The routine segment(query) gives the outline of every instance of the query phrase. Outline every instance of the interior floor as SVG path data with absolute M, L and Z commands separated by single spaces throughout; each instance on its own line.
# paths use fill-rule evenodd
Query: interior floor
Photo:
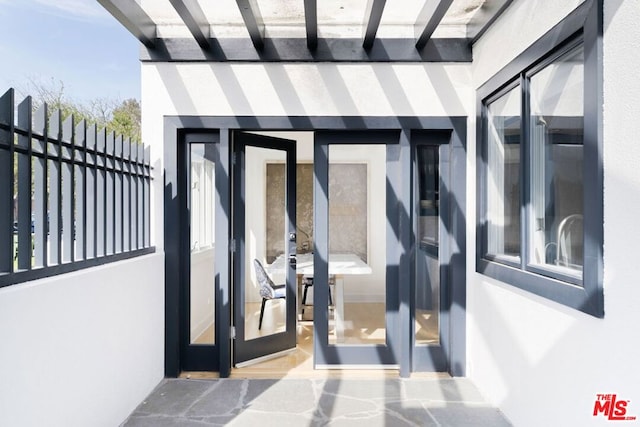
M 325 377 L 339 374 L 341 370 L 314 370 L 313 359 L 313 307 L 305 307 L 304 319 L 297 322 L 297 347 L 288 354 L 241 368 L 233 369 L 231 378 L 272 378 L 295 377 Z M 346 303 L 345 308 L 345 344 L 384 344 L 385 340 L 385 308 L 383 303 Z M 258 330 L 260 303 L 247 303 L 246 333 L 255 337 L 267 335 L 283 329 L 284 325 L 284 316 L 280 300 L 266 306 L 262 329 Z M 416 344 L 438 343 L 438 325 L 437 318 L 430 310 L 416 310 Z M 397 376 L 397 370 L 361 370 L 358 375 L 388 376 L 393 377 Z M 193 343 L 213 343 L 213 324 L 196 339 Z M 335 338 L 333 320 L 329 322 L 330 344 L 336 344 Z M 206 377 L 207 374 L 189 373 L 189 377 Z

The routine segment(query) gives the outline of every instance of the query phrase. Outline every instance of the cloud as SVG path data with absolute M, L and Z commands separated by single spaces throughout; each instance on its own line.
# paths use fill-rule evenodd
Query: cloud
M 61 17 L 72 18 L 88 21 L 102 20 L 110 16 L 100 4 L 93 0 L 32 0 L 35 5 L 46 8 L 45 12 L 51 13 Z M 4 2 L 6 0 L 0 0 L 0 3 Z

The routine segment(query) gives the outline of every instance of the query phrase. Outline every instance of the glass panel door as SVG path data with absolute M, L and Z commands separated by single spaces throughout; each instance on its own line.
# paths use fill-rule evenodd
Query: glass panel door
M 325 131 L 316 133 L 314 160 L 315 174 L 314 205 L 314 320 L 315 336 L 314 359 L 316 367 L 357 365 L 393 368 L 398 368 L 399 342 L 399 292 L 398 281 L 401 248 L 400 221 L 401 203 L 396 203 L 402 192 L 399 134 L 395 132 L 377 131 Z
M 235 156 L 234 205 L 234 239 L 235 243 L 234 270 L 234 321 L 236 333 L 234 344 L 234 365 L 239 367 L 296 347 L 296 235 L 295 224 L 296 158 L 295 141 L 281 139 L 241 132 L 234 135 Z M 267 165 L 284 164 L 285 175 L 269 174 Z
M 329 181 L 328 186 L 329 218 L 329 284 L 332 295 L 329 302 L 334 302 L 328 335 L 329 343 L 335 345 L 351 344 L 356 345 L 374 344 L 386 345 L 386 237 L 384 231 L 386 227 L 386 145 L 365 145 L 337 144 L 329 146 Z

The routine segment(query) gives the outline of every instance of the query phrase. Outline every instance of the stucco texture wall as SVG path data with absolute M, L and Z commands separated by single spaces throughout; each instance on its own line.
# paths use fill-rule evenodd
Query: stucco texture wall
M 164 377 L 164 338 L 163 255 L 154 254 L 0 289 L 0 426 L 115 426 L 120 424 Z
M 605 425 L 602 416 L 592 416 L 597 393 L 616 393 L 619 399 L 629 400 L 627 415 L 640 416 L 640 371 L 637 367 L 640 351 L 635 325 L 640 323 L 640 311 L 635 306 L 640 299 L 640 287 L 638 283 L 636 242 L 640 241 L 640 224 L 636 218 L 640 208 L 640 176 L 637 171 L 640 160 L 640 146 L 637 141 L 640 130 L 639 82 L 635 75 L 640 63 L 640 29 L 637 24 L 640 19 L 640 10 L 636 1 L 606 0 L 604 11 L 604 270 L 605 318 L 599 319 L 533 295 L 475 273 L 473 247 L 469 248 L 468 319 L 468 374 L 486 397 L 499 406 L 514 424 L 520 426 L 558 425 L 567 426 Z M 477 87 L 558 22 L 581 2 L 575 1 L 534 0 L 514 3 L 493 28 L 475 47 L 474 80 Z M 471 241 L 475 241 L 475 231 L 470 229 Z M 505 34 L 509 35 L 509 44 L 502 41 Z
M 251 115 L 268 116 L 470 116 L 473 110 L 473 94 L 470 64 L 342 64 L 322 63 L 318 64 L 270 63 L 142 63 L 142 125 L 143 140 L 152 145 L 152 163 L 155 171 L 162 171 L 163 117 L 168 115 L 217 116 Z M 156 248 L 163 248 L 162 179 L 155 179 L 153 225 Z

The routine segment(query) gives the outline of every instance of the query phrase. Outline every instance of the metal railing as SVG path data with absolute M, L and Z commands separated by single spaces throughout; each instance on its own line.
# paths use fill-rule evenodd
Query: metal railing
M 0 99 L 0 287 L 35 279 L 51 276 L 153 252 L 150 242 L 150 173 L 149 148 L 83 122 L 76 123 L 72 115 L 62 121 L 60 110 L 48 115 L 48 106 L 44 104 L 34 112 L 30 96 L 16 106 L 14 89 L 9 89 Z

